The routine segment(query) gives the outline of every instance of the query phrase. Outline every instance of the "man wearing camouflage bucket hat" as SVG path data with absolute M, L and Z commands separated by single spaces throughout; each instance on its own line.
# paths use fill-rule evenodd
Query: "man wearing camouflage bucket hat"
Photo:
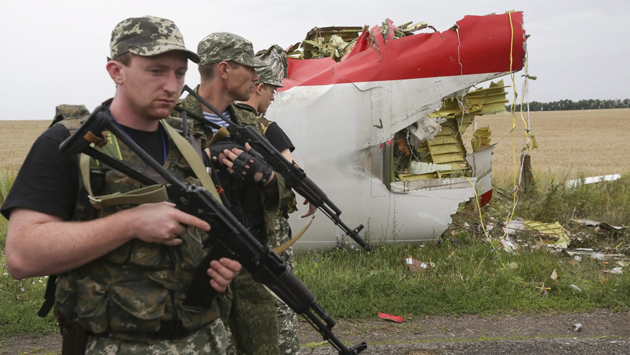
M 285 77 L 288 66 L 286 51 L 276 44 L 271 47 L 256 53 L 256 57 L 264 61 L 266 66 L 256 69 L 260 79 L 256 82 L 249 100 L 242 102 L 236 102 L 235 105 L 244 116 L 255 116 L 262 125 L 264 135 L 275 148 L 290 162 L 294 160 L 292 153 L 295 148 L 290 139 L 278 124 L 265 118 L 264 115 L 273 101 L 277 89 L 282 87 L 281 81 Z M 274 233 L 269 239 L 269 246 L 277 250 L 279 255 L 290 269 L 294 271 L 294 259 L 291 230 L 288 220 L 289 214 L 297 210 L 294 197 L 289 203 L 281 208 L 281 212 L 273 217 Z M 300 353 L 299 326 L 297 314 L 281 300 L 276 299 L 279 337 L 279 346 L 280 354 L 290 354 L 295 355 Z M 300 217 L 304 218 L 310 216 L 315 212 L 316 207 L 309 203 L 309 210 Z
M 174 353 L 225 354 L 227 335 L 217 302 L 212 302 L 209 308 L 192 310 L 183 305 L 186 288 L 205 253 L 187 232 L 187 225 L 197 239 L 205 239 L 210 226 L 204 221 L 177 209 L 163 197 L 150 203 L 137 193 L 141 184 L 88 158 L 82 168 L 79 163 L 85 158 L 75 154 L 60 154 L 58 145 L 78 129 L 87 116 L 61 119 L 35 142 L 1 210 L 9 222 L 6 240 L 7 268 L 15 279 L 56 274 L 55 299 L 49 297 L 39 313 L 48 314 L 52 302 L 63 334 L 63 354 L 170 354 Z M 117 87 L 115 96 L 97 109 L 108 107 L 118 126 L 150 155 L 181 181 L 198 183 L 189 166 L 197 156 L 184 156 L 180 151 L 181 143 L 175 143 L 176 134 L 161 120 L 168 116 L 175 105 L 183 87 L 188 59 L 198 62 L 198 55 L 186 49 L 180 32 L 171 20 L 148 16 L 124 20 L 114 28 L 110 45 L 112 59 L 105 67 Z M 210 263 L 207 272 L 212 278 L 211 285 L 221 297 L 242 266 L 236 261 L 223 258 Z M 101 149 L 104 154 L 124 162 L 133 162 L 139 171 L 147 169 L 135 154 L 112 135 L 107 135 L 109 141 Z M 117 202 L 107 196 L 122 196 L 128 200 Z
M 207 35 L 198 45 L 200 84 L 195 90 L 207 101 L 238 125 L 250 125 L 260 133 L 264 134 L 263 128 L 256 115 L 246 114 L 232 103 L 236 100 L 245 101 L 249 99 L 255 83 L 260 79 L 255 69 L 265 66 L 265 62 L 255 58 L 252 43 L 239 36 L 231 33 L 220 32 Z M 234 346 L 227 352 L 231 354 L 278 354 L 278 331 L 275 299 L 259 283 L 255 282 L 247 272 L 241 272 L 232 284 L 233 300 L 227 321 L 233 336 Z M 275 233 L 274 218 L 290 200 L 294 200 L 291 190 L 285 187 L 284 178 L 275 171 L 267 184 L 239 184 L 224 167 L 218 170 L 219 179 L 235 215 L 240 217 L 244 225 L 254 232 L 260 242 L 266 244 Z M 225 123 L 199 102 L 190 94 L 180 102 L 181 108 L 221 125 Z M 209 146 L 210 158 L 232 167 L 234 157 L 231 151 L 218 149 L 224 140 Z M 192 130 L 201 131 L 209 142 L 215 133 L 205 126 L 197 126 Z M 243 147 L 238 147 L 233 150 L 240 153 Z
M 253 87 L 251 89 L 250 98 L 245 101 L 238 101 L 239 103 L 244 104 L 254 109 L 257 116 L 265 113 L 273 101 L 276 92 L 278 88 L 282 87 L 281 80 L 283 78 L 278 76 L 283 74 L 281 72 L 277 74 L 278 70 L 274 70 L 270 64 L 268 64 L 263 67 L 256 68 L 256 71 L 259 77 L 259 80 L 255 82 Z

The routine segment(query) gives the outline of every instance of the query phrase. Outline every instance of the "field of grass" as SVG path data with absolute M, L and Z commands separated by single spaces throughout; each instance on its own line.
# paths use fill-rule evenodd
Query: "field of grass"
M 540 147 L 531 151 L 533 170 L 543 173 L 565 173 L 571 178 L 576 178 L 582 175 L 591 176 L 630 172 L 630 160 L 627 155 L 630 150 L 630 109 L 530 112 L 531 129 Z M 50 121 L 0 121 L 0 170 L 7 172 L 18 170 L 34 140 L 48 127 Z M 489 126 L 492 132 L 492 144 L 497 144 L 494 151 L 493 165 L 494 177 L 511 175 L 513 167 L 512 128 L 512 114 L 506 114 L 487 115 L 476 118 L 477 127 Z M 518 113 L 515 135 L 516 157 L 520 156 L 523 139 L 524 125 Z M 470 152 L 470 141 L 473 129 L 469 128 L 463 138 Z
M 38 120 L 18 121 L 6 121 L 0 120 L 0 171 L 7 173 L 17 173 L 33 143 L 38 136 L 49 126 L 53 119 L 49 121 Z
M 610 273 L 619 260 L 600 261 L 585 257 L 580 261 L 553 251 L 542 245 L 539 234 L 523 233 L 516 236 L 518 250 L 514 253 L 505 252 L 499 243 L 503 234 L 501 226 L 512 206 L 510 201 L 495 194 L 493 201 L 480 210 L 485 226 L 495 226 L 486 236 L 481 228 L 478 211 L 467 208 L 455 215 L 452 226 L 438 240 L 420 245 L 381 246 L 369 252 L 348 248 L 342 242 L 336 250 L 325 252 L 308 252 L 296 256 L 296 273 L 313 292 L 321 303 L 334 317 L 367 318 L 381 312 L 416 318 L 428 315 L 509 313 L 514 311 L 527 312 L 568 312 L 607 308 L 619 311 L 630 311 L 630 270 L 626 264 L 621 274 Z M 531 126 L 541 148 L 531 151 L 533 168 L 537 176 L 534 191 L 522 197 L 514 216 L 544 222 L 559 222 L 572 232 L 571 247 L 593 248 L 606 253 L 630 254 L 630 233 L 627 229 L 611 232 L 603 229 L 577 226 L 570 221 L 575 218 L 588 218 L 626 226 L 630 220 L 630 162 L 626 159 L 630 146 L 630 131 L 624 125 L 630 117 L 630 109 L 531 113 Z M 52 317 L 42 320 L 34 315 L 41 304 L 46 277 L 15 281 L 8 275 L 4 255 L 7 221 L 0 217 L 0 336 L 55 332 L 55 323 Z M 32 142 L 49 124 L 44 121 L 0 121 L 0 204 L 4 198 Z M 492 142 L 496 144 L 492 174 L 502 189 L 510 190 L 512 162 L 511 114 L 482 116 L 476 125 L 490 127 L 493 132 Z M 613 173 L 625 174 L 622 179 L 611 183 L 586 185 L 576 188 L 566 188 L 565 179 Z M 432 262 L 433 266 L 422 272 L 411 272 L 404 260 L 410 256 L 421 261 Z M 522 144 L 522 122 L 518 122 L 517 153 L 518 158 Z M 470 133 L 463 140 L 470 142 Z
M 608 110 L 598 110 L 530 112 L 530 126 L 540 148 L 531 150 L 533 171 L 540 174 L 576 178 L 581 175 L 592 176 L 630 172 L 630 162 L 628 158 L 630 150 L 630 109 L 612 109 Z M 512 123 L 512 114 L 506 113 L 477 117 L 475 120 L 477 127 L 489 127 L 492 132 L 492 144 L 497 144 L 494 150 L 493 163 L 493 177 L 511 176 L 513 168 Z M 518 112 L 515 133 L 515 147 L 517 160 L 521 155 L 525 126 Z M 463 137 L 469 151 L 473 128 L 469 129 Z

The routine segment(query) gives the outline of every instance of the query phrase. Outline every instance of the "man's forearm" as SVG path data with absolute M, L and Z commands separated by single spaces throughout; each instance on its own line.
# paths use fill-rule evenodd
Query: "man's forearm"
M 128 241 L 132 238 L 131 231 L 126 227 L 129 223 L 129 213 L 118 213 L 109 217 L 86 222 L 68 222 L 52 216 L 30 210 L 17 209 L 12 212 L 7 232 L 6 250 L 7 264 L 10 273 L 17 279 L 61 273 L 85 264 L 106 254 Z

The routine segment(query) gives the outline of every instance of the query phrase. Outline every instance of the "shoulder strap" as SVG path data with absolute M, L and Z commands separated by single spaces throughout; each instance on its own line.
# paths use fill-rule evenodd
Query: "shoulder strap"
M 201 159 L 187 140 L 177 133 L 174 129 L 164 122 L 162 124 L 180 152 L 182 154 L 201 183 L 203 187 L 207 189 L 212 195 L 216 199 L 221 203 L 221 200 L 211 179 L 209 174 L 204 165 Z
M 57 275 L 50 275 L 47 282 L 44 298 L 45 300 L 37 314 L 40 317 L 45 318 L 49 313 L 53 306 L 55 302 L 55 298 L 56 284 Z

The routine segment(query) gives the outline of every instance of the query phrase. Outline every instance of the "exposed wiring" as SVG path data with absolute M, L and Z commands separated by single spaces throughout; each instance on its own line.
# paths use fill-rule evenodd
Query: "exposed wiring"
M 514 217 L 521 193 L 521 186 L 525 156 L 524 151 L 529 148 L 529 142 L 531 139 L 531 134 L 529 114 L 529 103 L 527 103 L 527 112 L 528 122 L 523 117 L 523 105 L 526 94 L 522 95 L 520 110 L 520 115 L 525 127 L 524 148 L 520 151 L 522 152 L 519 166 L 517 169 L 516 146 L 515 138 L 516 133 L 517 121 L 515 112 L 516 108 L 517 92 L 515 76 L 513 69 L 513 57 L 514 35 L 514 29 L 511 14 L 511 12 L 508 12 L 511 32 L 510 51 L 510 63 L 509 72 L 514 92 L 514 96 L 511 103 L 512 127 L 512 144 L 513 166 L 513 181 L 514 185 L 513 194 L 513 202 L 512 207 L 506 218 L 506 226 L 508 226 Z M 528 92 L 528 57 L 526 50 L 525 69 L 524 93 Z M 507 235 L 507 228 L 501 238 L 504 239 Z
M 484 233 L 484 235 L 490 244 L 492 246 L 495 253 L 500 259 L 500 255 L 498 251 L 498 247 L 490 237 L 485 227 L 485 222 L 484 224 L 483 219 L 481 211 L 481 207 L 479 202 L 479 198 L 475 185 L 469 178 L 464 176 L 464 177 L 471 185 L 475 195 L 475 199 L 479 216 L 480 224 Z

